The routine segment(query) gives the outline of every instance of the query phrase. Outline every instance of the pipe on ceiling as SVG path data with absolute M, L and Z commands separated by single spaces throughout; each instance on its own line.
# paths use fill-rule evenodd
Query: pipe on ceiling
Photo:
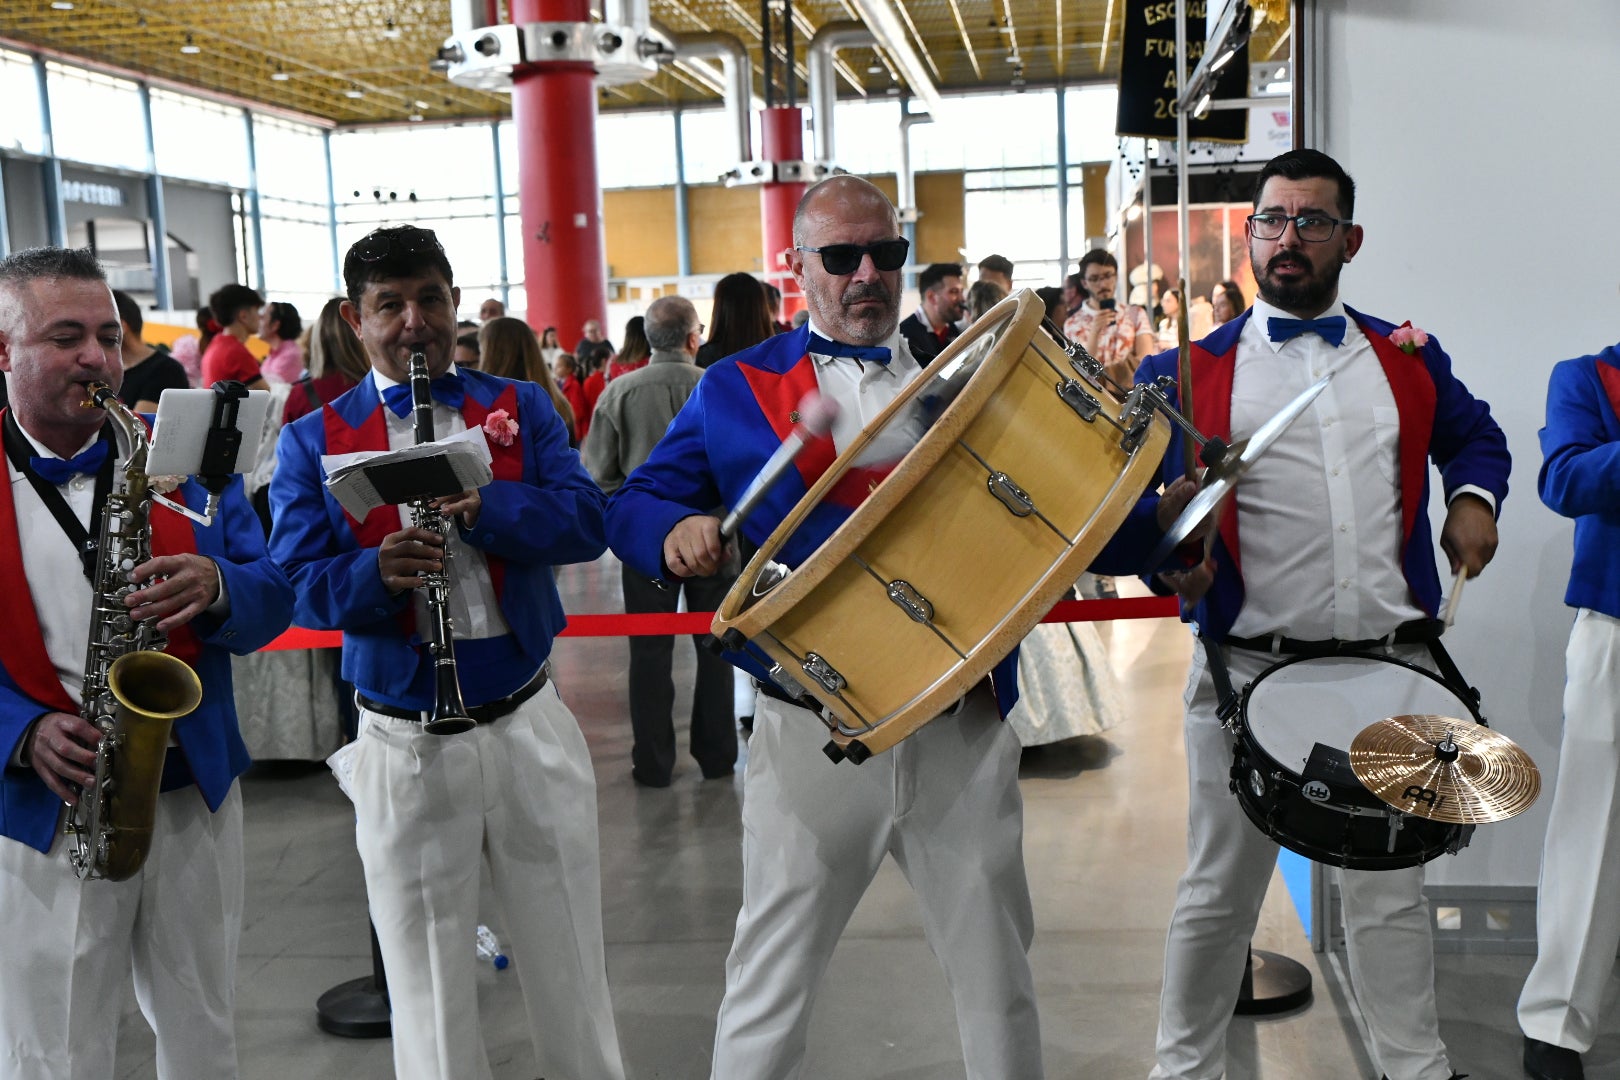
M 814 157 L 818 162 L 831 163 L 834 159 L 834 110 L 836 103 L 837 76 L 834 65 L 836 52 L 841 49 L 877 44 L 878 38 L 867 26 L 851 20 L 829 21 L 815 32 L 806 51 L 806 65 L 808 73 L 808 89 L 814 135 Z
M 904 76 L 914 96 L 926 106 L 926 110 L 937 117 L 943 112 L 941 99 L 926 66 L 911 46 L 910 40 L 888 0 L 851 0 L 863 24 L 870 29 L 877 41 Z
M 724 103 L 729 124 L 732 129 L 736 163 L 753 161 L 750 107 L 753 95 L 751 62 L 740 38 L 727 32 L 712 32 L 668 33 L 676 61 L 700 59 L 720 59 L 725 86 Z

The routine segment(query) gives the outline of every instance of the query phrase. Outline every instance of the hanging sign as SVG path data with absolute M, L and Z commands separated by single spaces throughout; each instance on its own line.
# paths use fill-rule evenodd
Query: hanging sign
M 1178 135 L 1174 105 L 1178 96 L 1176 62 L 1177 0 L 1126 0 L 1116 127 L 1117 136 L 1174 139 Z M 1211 110 L 1205 119 L 1188 118 L 1189 140 L 1247 143 L 1248 139 L 1248 111 L 1244 109 Z M 1220 72 L 1212 96 L 1217 99 L 1246 97 L 1249 68 L 1247 42 Z M 1187 0 L 1187 72 L 1190 77 L 1205 51 L 1207 0 Z

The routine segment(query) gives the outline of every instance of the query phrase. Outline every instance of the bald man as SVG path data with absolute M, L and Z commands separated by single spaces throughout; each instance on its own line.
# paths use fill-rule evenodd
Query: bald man
M 1023 858 L 1018 741 L 998 715 L 1015 700 L 1016 652 L 956 706 L 890 751 L 859 764 L 834 764 L 821 751 L 828 732 L 816 714 L 791 700 L 751 655 L 728 656 L 758 681 L 754 728 L 744 784 L 744 899 L 730 956 L 713 1057 L 713 1080 L 790 1080 L 801 1076 L 809 1019 L 821 980 L 841 932 L 886 855 L 892 855 L 917 894 L 928 944 L 943 966 L 956 1004 L 967 1076 L 975 1080 L 1035 1080 L 1043 1075 L 1038 1017 L 1028 956 L 1034 922 Z M 611 546 L 626 564 L 647 577 L 672 581 L 713 576 L 725 563 L 716 507 L 735 505 L 793 422 L 788 414 L 813 390 L 840 406 L 828 448 L 803 454 L 740 529 L 749 541 L 762 544 L 832 461 L 922 370 L 899 333 L 900 273 L 908 248 L 889 200 L 866 180 L 841 175 L 810 188 L 797 210 L 790 267 L 810 309 L 809 324 L 710 366 L 660 443 L 612 497 L 606 517 Z M 850 512 L 823 504 L 776 557 L 797 566 Z M 879 470 L 893 462 L 879 459 L 862 463 Z

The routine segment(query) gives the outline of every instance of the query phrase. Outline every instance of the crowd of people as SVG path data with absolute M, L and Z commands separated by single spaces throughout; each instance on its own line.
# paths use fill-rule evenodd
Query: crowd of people
M 212 294 L 194 348 L 170 358 L 143 342 L 141 314 L 87 252 L 35 248 L 0 261 L 0 366 L 10 386 L 4 436 L 12 483 L 0 488 L 0 562 L 30 588 L 0 592 L 13 641 L 0 660 L 1 901 L 27 931 L 0 937 L 0 1054 L 40 1077 L 110 1075 L 117 1029 L 98 1011 L 131 972 L 165 1080 L 237 1075 L 232 1009 L 243 884 L 240 776 L 249 759 L 234 718 L 229 656 L 254 651 L 290 624 L 339 631 L 359 729 L 331 762 L 351 802 L 375 935 L 391 979 L 395 1073 L 410 1080 L 488 1075 L 476 1010 L 474 942 L 483 868 L 501 906 L 540 1072 L 588 1080 L 624 1078 L 604 951 L 595 771 L 584 738 L 553 677 L 550 646 L 566 621 L 553 568 L 617 554 L 629 612 L 712 609 L 757 547 L 935 356 L 1013 290 L 1009 260 L 922 268 L 917 309 L 901 318 L 908 245 L 891 201 L 867 180 L 841 174 L 809 188 L 797 209 L 789 268 L 806 309 L 784 326 L 779 291 L 744 273 L 717 282 L 707 329 L 690 299 L 665 295 L 625 325 L 617 348 L 594 317 L 570 351 L 490 298 L 463 324 L 453 268 L 433 232 L 407 225 L 376 229 L 346 253 L 344 287 L 306 329 L 298 310 L 234 283 Z M 1159 487 L 1144 494 L 1093 566 L 1180 596 L 1200 632 L 1186 697 L 1189 858 L 1169 930 L 1153 1079 L 1207 1080 L 1225 1069 L 1225 1034 L 1277 848 L 1233 800 L 1223 698 L 1283 658 L 1371 654 L 1441 671 L 1437 553 L 1474 577 L 1492 561 L 1510 466 L 1505 435 L 1434 338 L 1346 307 L 1339 276 L 1365 242 L 1349 174 L 1327 155 L 1300 149 L 1273 159 L 1260 175 L 1247 235 L 1256 299 L 1223 282 L 1205 305 L 1165 306 L 1174 321 L 1207 307 L 1212 329 L 1191 347 L 1191 401 L 1208 434 L 1243 440 L 1330 367 L 1335 379 L 1226 502 L 1163 564 L 1146 561 L 1195 492 L 1173 434 Z M 714 1080 L 785 1080 L 800 1074 L 816 994 L 848 918 L 889 855 L 912 885 L 957 1009 L 966 1074 L 976 1080 L 1043 1076 L 1018 773 L 1019 651 L 917 734 L 856 768 L 829 759 L 818 707 L 746 651 L 700 652 L 688 750 L 707 780 L 732 776 L 738 754 L 733 668 L 753 679 L 750 763 L 744 779 L 742 894 L 713 1048 Z M 85 382 L 102 381 L 144 410 L 167 388 L 224 378 L 276 394 L 273 469 L 229 485 L 212 529 L 153 509 L 150 553 L 112 600 L 168 634 L 168 649 L 198 669 L 204 705 L 175 724 L 148 862 L 129 882 L 80 884 L 58 833 L 61 808 L 90 786 L 100 732 L 79 714 L 88 661 L 84 631 L 107 584 L 84 556 L 115 461 L 102 410 L 82 408 Z M 1549 408 L 1543 498 L 1579 521 L 1568 709 L 1598 720 L 1572 729 L 1565 749 L 1612 739 L 1616 596 L 1612 515 L 1620 363 L 1609 353 L 1559 367 Z M 1389 1080 L 1457 1079 L 1439 1032 L 1423 867 L 1340 871 L 1351 970 L 1376 1064 Z M 1521 1003 L 1528 1074 L 1536 1080 L 1579 1080 L 1620 927 L 1596 896 L 1612 855 L 1549 833 L 1540 959 Z M 482 430 L 492 481 L 355 518 L 326 489 L 323 458 Z M 1177 374 L 1146 304 L 1118 304 L 1118 264 L 1098 249 L 1043 297 L 1049 316 L 1123 387 Z M 628 675 L 633 780 L 666 788 L 677 766 L 671 638 L 634 638 Z M 801 457 L 729 536 L 720 520 L 775 457 L 811 389 L 836 403 L 824 452 Z M 805 520 L 776 557 L 797 566 L 854 510 L 834 499 Z M 431 729 L 445 701 L 443 625 L 455 627 L 452 674 L 469 729 L 447 736 Z M 1426 510 L 1428 464 L 1438 467 L 1445 510 L 1437 537 Z M 426 357 L 432 402 L 413 406 L 408 357 Z M 1605 799 L 1615 770 L 1607 757 L 1575 775 Z M 1554 818 L 1582 813 L 1561 786 Z M 177 497 L 198 505 L 208 496 L 187 479 Z M 455 589 L 433 585 L 453 563 Z

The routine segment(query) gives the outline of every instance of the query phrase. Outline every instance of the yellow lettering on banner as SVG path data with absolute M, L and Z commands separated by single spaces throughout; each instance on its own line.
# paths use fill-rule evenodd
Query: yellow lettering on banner
M 1144 56 L 1151 57 L 1174 59 L 1176 55 L 1175 41 L 1171 39 L 1159 38 L 1150 38 L 1145 41 Z M 1189 63 L 1195 64 L 1205 51 L 1205 43 L 1200 41 L 1189 42 L 1188 51 Z
M 1174 99 L 1155 98 L 1154 119 L 1174 119 L 1175 115 L 1174 106 Z
M 1177 86 L 1177 78 L 1175 70 L 1172 69 L 1167 72 L 1162 88 L 1167 89 L 1175 89 Z
M 1174 20 L 1178 5 L 1174 2 L 1148 4 L 1143 10 L 1145 25 L 1152 26 L 1164 21 Z M 1204 0 L 1192 0 L 1188 7 L 1188 19 L 1205 19 L 1207 8 Z

